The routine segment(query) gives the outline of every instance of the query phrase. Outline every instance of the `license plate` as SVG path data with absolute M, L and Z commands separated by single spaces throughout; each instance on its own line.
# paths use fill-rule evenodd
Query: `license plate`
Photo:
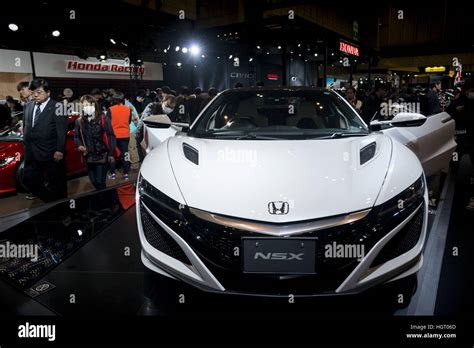
M 311 238 L 306 239 L 302 238 L 243 238 L 243 273 L 250 273 L 285 274 L 314 274 L 316 271 L 315 261 L 316 247 L 316 240 Z

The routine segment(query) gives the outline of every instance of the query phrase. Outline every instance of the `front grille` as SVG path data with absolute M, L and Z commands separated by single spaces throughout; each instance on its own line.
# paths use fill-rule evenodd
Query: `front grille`
M 389 240 L 382 250 L 377 256 L 371 266 L 372 267 L 382 264 L 405 253 L 414 247 L 417 243 L 420 237 L 423 225 L 424 211 L 424 205 L 422 205 L 418 212 L 412 218 L 393 238 Z
M 158 250 L 173 258 L 190 265 L 191 263 L 181 248 L 176 242 L 153 218 L 146 210 L 142 203 L 140 203 L 140 213 L 144 235 L 149 244 Z

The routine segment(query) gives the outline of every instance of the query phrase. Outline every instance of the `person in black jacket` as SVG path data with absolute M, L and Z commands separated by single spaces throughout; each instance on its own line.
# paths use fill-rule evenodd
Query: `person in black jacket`
M 66 116 L 63 111 L 62 105 L 50 98 L 50 89 L 47 81 L 43 79 L 36 79 L 30 83 L 29 88 L 32 92 L 33 100 L 25 105 L 24 114 L 24 141 L 25 149 L 24 182 L 34 195 L 46 202 L 67 197 L 67 191 L 65 157 L 67 122 Z
M 367 97 L 363 102 L 362 109 L 362 117 L 365 123 L 369 125 L 374 116 L 381 111 L 381 105 L 384 100 L 386 93 L 384 87 L 381 85 L 377 85 L 374 89 L 373 93 Z
M 97 190 L 105 189 L 107 176 L 108 164 L 114 162 L 114 151 L 116 144 L 113 128 L 109 117 L 105 117 L 96 99 L 90 95 L 84 95 L 80 100 L 82 108 L 82 115 L 76 120 L 74 136 L 74 140 L 77 150 L 83 153 L 87 168 L 89 178 L 91 182 Z M 108 142 L 104 143 L 104 134 Z
M 458 164 L 464 154 L 469 154 L 472 166 L 474 169 L 474 81 L 470 80 L 467 80 L 462 87 L 461 93 L 450 104 L 446 110 L 455 121 L 456 127 L 456 138 L 457 146 L 456 150 L 458 154 Z M 474 210 L 474 185 L 470 184 L 470 200 L 465 209 Z
M 437 81 L 432 84 L 431 83 L 431 88 L 426 95 L 426 101 L 427 103 L 425 112 L 427 116 L 440 113 L 441 109 L 439 99 L 439 92 L 440 94 L 442 88 L 442 84 L 441 81 Z

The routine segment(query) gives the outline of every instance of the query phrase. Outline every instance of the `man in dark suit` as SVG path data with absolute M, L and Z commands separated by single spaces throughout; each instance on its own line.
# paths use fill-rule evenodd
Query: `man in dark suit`
M 33 100 L 26 104 L 24 114 L 24 134 L 25 156 L 24 181 L 33 194 L 45 202 L 48 202 L 67 197 L 67 191 L 65 157 L 65 152 L 67 125 L 67 120 L 61 104 L 50 98 L 50 89 L 47 81 L 42 79 L 32 80 L 29 87 L 32 92 Z

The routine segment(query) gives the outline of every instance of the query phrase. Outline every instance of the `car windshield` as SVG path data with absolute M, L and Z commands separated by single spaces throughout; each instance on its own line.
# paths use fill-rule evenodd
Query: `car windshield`
M 22 141 L 21 124 L 16 125 L 0 131 L 0 141 Z
M 224 92 L 216 98 L 193 125 L 189 133 L 192 136 L 206 138 L 253 140 L 298 139 L 324 139 L 342 137 L 368 135 L 367 127 L 352 108 L 336 93 L 323 90 L 294 90 L 290 89 L 268 90 L 250 89 L 252 90 L 231 90 Z

